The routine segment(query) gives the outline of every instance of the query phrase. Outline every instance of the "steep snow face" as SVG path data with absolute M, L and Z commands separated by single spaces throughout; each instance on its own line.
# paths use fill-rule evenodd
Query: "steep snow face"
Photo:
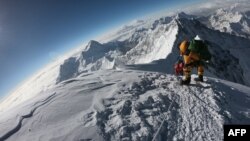
M 128 60 L 128 64 L 141 64 L 150 63 L 157 60 L 164 59 L 172 52 L 172 48 L 175 42 L 178 31 L 178 27 L 176 23 L 173 20 L 172 22 L 166 25 L 162 24 L 163 25 L 159 25 L 153 30 L 149 30 L 147 34 L 141 39 L 137 45 L 123 56 L 124 57 Z
M 223 139 L 223 124 L 250 124 L 250 104 L 249 100 L 250 94 L 250 88 L 237 84 L 217 79 L 205 78 L 205 83 L 197 84 L 192 81 L 190 86 L 181 86 L 177 84 L 178 79 L 176 76 L 157 73 L 127 70 L 118 71 L 112 70 L 107 71 L 98 71 L 94 73 L 83 73 L 72 79 L 60 82 L 52 89 L 42 92 L 36 97 L 26 102 L 11 110 L 1 113 L 0 120 L 0 140 L 15 141 L 25 141 L 30 140 L 34 141 L 43 140 L 140 140 L 150 141 L 154 137 L 158 140 L 202 140 L 206 141 Z M 159 129 L 161 124 L 164 125 Z
M 247 11 L 246 13 L 242 13 L 237 11 L 231 11 L 223 9 L 220 9 L 216 11 L 215 14 L 211 15 L 208 19 L 208 25 L 212 28 L 218 30 L 222 32 L 226 32 L 232 34 L 241 36 L 250 38 L 249 37 L 250 35 L 250 19 L 248 15 L 247 16 Z
M 67 59 L 64 62 L 60 67 L 60 71 L 59 75 L 57 79 L 57 83 L 72 77 L 76 77 L 79 73 L 98 70 L 103 69 L 115 69 L 120 67 L 124 65 L 133 64 L 141 64 L 150 63 L 157 60 L 164 59 L 171 53 L 178 33 L 178 28 L 177 24 L 174 20 L 170 21 L 169 19 L 160 19 L 161 22 L 157 23 L 159 24 L 154 23 L 151 27 L 147 29 L 143 27 L 137 28 L 133 30 L 133 34 L 129 34 L 127 39 L 120 40 L 120 36 L 115 40 L 110 41 L 105 43 L 100 43 L 96 41 L 90 41 L 85 50 L 81 52 L 79 56 Z M 128 26 L 128 30 L 132 30 L 132 27 Z

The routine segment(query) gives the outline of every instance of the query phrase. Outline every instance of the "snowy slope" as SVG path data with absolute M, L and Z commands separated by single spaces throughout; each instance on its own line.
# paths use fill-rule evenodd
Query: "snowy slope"
M 223 124 L 228 123 L 234 123 L 245 124 L 250 123 L 250 88 L 245 86 L 217 79 L 205 78 L 206 82 L 201 84 L 197 84 L 192 81 L 191 87 L 178 85 L 176 76 L 150 72 L 126 70 L 119 71 L 111 70 L 104 70 L 93 73 L 84 73 L 75 78 L 67 80 L 57 84 L 54 89 L 43 92 L 37 97 L 32 99 L 9 111 L 2 113 L 0 119 L 0 140 L 16 141 L 39 140 L 122 140 L 151 140 L 155 135 L 157 140 L 208 140 L 222 140 L 223 136 Z M 156 133 L 164 117 L 166 121 L 157 136 Z

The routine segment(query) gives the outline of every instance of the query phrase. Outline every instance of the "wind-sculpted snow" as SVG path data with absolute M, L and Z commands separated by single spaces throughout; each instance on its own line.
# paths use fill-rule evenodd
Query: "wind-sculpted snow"
M 16 121 L 7 119 L 19 118 L 17 114 L 22 113 L 24 109 L 20 108 L 14 112 L 7 111 L 2 115 L 9 115 L 0 118 L 0 128 L 2 140 L 14 141 L 15 140 L 25 141 L 30 140 L 87 140 L 139 140 L 147 141 L 152 140 L 154 136 L 158 140 L 202 140 L 206 141 L 213 140 L 222 140 L 223 136 L 223 124 L 233 123 L 242 124 L 250 124 L 249 110 L 250 106 L 249 95 L 250 88 L 237 84 L 216 79 L 205 78 L 205 83 L 196 83 L 192 81 L 190 86 L 181 86 L 177 83 L 179 78 L 175 76 L 158 73 L 129 70 L 117 71 L 111 70 L 109 71 L 100 71 L 93 73 L 82 73 L 78 77 L 58 83 L 54 89 L 44 93 L 54 93 L 54 94 L 33 99 L 27 104 L 23 104 L 24 108 L 29 107 L 30 111 L 19 121 L 21 126 L 14 127 Z M 162 123 L 162 129 L 159 128 Z
M 217 82 L 209 80 L 208 84 L 198 85 L 200 84 L 193 84 L 189 87 L 185 87 L 183 88 L 176 83 L 179 80 L 174 76 L 167 76 L 162 74 L 147 73 L 138 76 L 140 81 L 138 82 L 133 82 L 128 85 L 122 84 L 119 89 L 111 98 L 107 98 L 102 101 L 105 107 L 103 111 L 96 113 L 92 111 L 86 115 L 93 114 L 96 116 L 88 116 L 88 120 L 84 121 L 84 125 L 89 125 L 88 122 L 96 121 L 97 126 L 101 129 L 101 133 L 105 140 L 151 140 L 156 135 L 157 140 L 223 140 L 223 123 L 250 123 L 249 117 L 247 113 L 241 114 L 235 110 L 229 109 L 224 112 L 224 108 L 230 106 L 225 101 L 229 102 L 231 104 L 230 98 L 236 97 L 234 92 L 229 90 L 226 95 L 221 95 L 222 92 L 220 88 L 213 90 L 214 85 L 222 85 L 225 87 L 229 87 Z M 241 109 L 248 109 L 250 102 L 240 98 L 239 102 L 244 100 L 245 104 L 235 103 L 231 105 L 240 105 Z M 164 117 L 166 115 L 166 121 L 163 126 L 158 135 L 155 134 L 159 127 Z M 171 103 L 174 105 L 168 110 Z M 238 119 L 244 119 L 242 122 Z M 238 94 L 242 96 L 242 92 Z M 227 117 L 231 115 L 231 119 Z
M 241 111 L 243 109 L 249 109 L 250 102 L 242 97 L 245 93 L 238 92 L 231 90 L 230 86 L 226 86 L 223 84 L 209 79 L 208 84 L 198 85 L 200 84 L 192 84 L 191 87 L 185 87 L 183 88 L 177 84 L 177 78 L 174 76 L 167 76 L 162 74 L 146 73 L 142 75 L 139 75 L 140 81 L 138 82 L 133 82 L 128 85 L 123 84 L 120 89 L 110 98 L 103 99 L 103 103 L 106 108 L 103 111 L 95 113 L 95 117 L 89 119 L 83 124 L 88 125 L 88 122 L 97 121 L 96 123 L 100 129 L 105 140 L 152 140 L 164 117 L 164 115 L 167 116 L 163 128 L 157 136 L 157 140 L 222 140 L 223 136 L 223 131 L 222 127 L 223 123 L 250 123 L 249 116 L 248 114 Z M 240 105 L 241 112 L 237 110 L 229 109 L 229 105 L 237 107 Z M 238 102 L 230 101 L 238 96 Z M 172 101 L 173 105 L 168 112 L 168 107 Z M 227 91 L 223 92 L 222 87 Z M 248 98 L 250 96 L 244 95 Z M 213 90 L 216 85 L 218 86 Z
M 19 118 L 18 122 L 11 130 L 4 134 L 0 138 L 1 141 L 4 140 L 8 139 L 11 136 L 20 130 L 21 126 L 22 128 L 23 120 L 24 120 L 28 118 L 31 118 L 36 110 L 40 107 L 48 103 L 55 95 L 55 93 L 51 95 L 44 100 L 42 101 L 38 101 L 38 102 L 34 104 L 34 108 L 27 114 L 26 115 L 22 115 L 19 117 L 17 118 Z

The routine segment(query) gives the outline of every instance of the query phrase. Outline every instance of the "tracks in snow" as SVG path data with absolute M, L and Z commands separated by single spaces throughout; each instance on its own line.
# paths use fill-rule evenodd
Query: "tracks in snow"
M 156 134 L 156 140 L 183 140 L 212 140 L 218 138 L 222 131 L 222 122 L 216 102 L 213 102 L 214 98 L 213 99 L 214 94 L 210 87 L 205 87 L 193 85 L 192 87 L 182 86 L 176 85 L 177 77 L 154 73 L 146 73 L 142 76 L 141 74 L 138 82 L 127 83 L 122 85 L 114 92 L 112 97 L 103 99 L 104 111 L 90 111 L 85 115 L 86 119 L 84 121 L 83 125 L 86 126 L 97 124 L 100 133 L 104 138 L 106 140 L 143 140 L 147 141 L 152 140 Z M 157 132 L 160 126 L 163 126 L 158 133 Z M 199 97 L 198 93 L 202 94 Z

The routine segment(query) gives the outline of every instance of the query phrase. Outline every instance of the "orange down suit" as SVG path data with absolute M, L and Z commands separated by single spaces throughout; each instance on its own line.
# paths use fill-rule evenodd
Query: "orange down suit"
M 188 54 L 187 51 L 189 44 L 190 43 L 186 40 L 185 40 L 180 44 L 179 49 L 180 49 L 180 53 L 183 57 L 183 58 L 185 65 L 183 69 L 184 75 L 186 80 L 189 77 L 191 77 L 191 72 L 193 67 L 197 67 L 198 68 L 197 72 L 198 70 L 198 75 L 203 75 L 204 71 L 204 68 L 202 63 L 200 63 L 200 57 L 197 53 L 190 51 Z

